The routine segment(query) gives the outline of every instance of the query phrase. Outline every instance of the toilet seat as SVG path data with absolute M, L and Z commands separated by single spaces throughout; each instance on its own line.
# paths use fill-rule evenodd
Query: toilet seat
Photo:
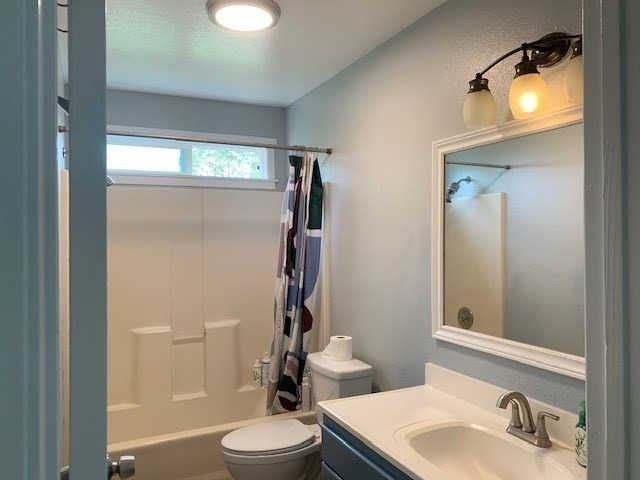
M 319 452 L 321 448 L 321 442 L 317 440 L 308 446 L 284 453 L 273 454 L 255 455 L 238 454 L 229 452 L 223 447 L 221 451 L 224 461 L 229 464 L 250 465 L 271 465 L 291 462 L 305 457 L 316 452 Z
M 316 429 L 312 429 L 295 419 L 289 419 L 263 423 L 240 428 L 230 433 L 223 438 L 221 443 L 223 452 L 236 457 L 265 457 L 285 454 L 302 450 L 316 443 L 317 439 Z

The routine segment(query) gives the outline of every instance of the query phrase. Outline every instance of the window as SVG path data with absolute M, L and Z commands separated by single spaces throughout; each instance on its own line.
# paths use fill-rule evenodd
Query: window
M 273 151 L 266 148 L 205 143 L 209 139 L 263 143 L 275 143 L 275 139 L 214 135 L 200 133 L 118 127 L 109 127 L 110 133 L 107 137 L 107 171 L 118 184 L 181 186 L 274 189 L 276 182 L 273 171 Z M 145 134 L 164 135 L 168 137 L 197 138 L 204 142 L 177 140 L 166 138 L 144 137 Z

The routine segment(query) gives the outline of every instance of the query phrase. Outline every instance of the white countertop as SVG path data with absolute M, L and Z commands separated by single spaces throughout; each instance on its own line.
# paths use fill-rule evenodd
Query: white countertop
M 426 422 L 460 420 L 490 428 L 496 435 L 511 441 L 521 442 L 520 446 L 535 455 L 548 454 L 561 463 L 577 478 L 586 480 L 586 470 L 576 463 L 573 448 L 573 427 L 577 420 L 577 415 L 529 399 L 534 416 L 541 409 L 561 416 L 561 422 L 548 422 L 549 433 L 554 446 L 544 449 L 535 447 L 505 432 L 510 416 L 510 409 L 504 410 L 495 407 L 496 400 L 505 390 L 435 366 L 427 364 L 427 385 L 368 395 L 320 402 L 316 407 L 366 444 L 370 448 L 414 479 L 445 480 L 452 478 L 427 461 L 401 441 L 394 440 L 394 433 L 409 425 Z

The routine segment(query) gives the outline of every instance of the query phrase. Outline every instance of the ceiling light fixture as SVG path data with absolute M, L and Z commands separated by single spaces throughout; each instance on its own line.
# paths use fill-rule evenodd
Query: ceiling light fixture
M 514 119 L 524 119 L 534 116 L 546 107 L 548 93 L 546 83 L 538 71 L 538 67 L 551 67 L 563 59 L 571 47 L 571 39 L 577 39 L 573 46 L 573 55 L 567 69 L 565 81 L 565 88 L 569 101 L 573 103 L 581 103 L 582 89 L 582 62 L 581 35 L 573 35 L 557 32 L 545 36 L 531 43 L 525 43 L 500 57 L 479 73 L 469 82 L 470 88 L 463 107 L 463 117 L 467 128 L 477 128 L 490 126 L 496 124 L 496 110 L 495 101 L 488 87 L 488 80 L 482 76 L 497 64 L 518 52 L 522 52 L 522 59 L 515 67 L 516 73 L 510 88 L 509 103 Z
M 277 3 L 271 0 L 207 0 L 206 7 L 210 19 L 213 23 L 219 26 L 233 31 L 250 32 L 260 31 L 269 29 L 276 25 L 280 17 L 281 11 Z

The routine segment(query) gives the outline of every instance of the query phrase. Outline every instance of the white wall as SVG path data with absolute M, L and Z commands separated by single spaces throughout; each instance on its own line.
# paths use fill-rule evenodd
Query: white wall
M 454 196 L 449 203 L 445 203 L 444 228 L 444 321 L 446 325 L 470 329 L 471 331 L 504 338 L 505 328 L 504 316 L 505 308 L 505 211 L 506 196 L 504 192 L 460 197 Z M 463 307 L 471 310 L 473 316 L 471 325 L 465 325 L 461 320 L 460 311 Z
M 58 249 L 59 312 L 59 353 L 60 357 L 59 372 L 60 416 L 60 465 L 69 465 L 69 310 L 69 237 L 68 172 L 65 168 L 66 159 L 64 154 L 66 145 L 68 141 L 68 134 L 60 132 L 57 135 L 57 148 L 56 152 L 59 171 L 58 194 Z M 60 49 L 58 45 L 57 54 L 58 69 L 57 74 L 57 96 L 66 97 Z M 61 107 L 57 107 L 57 125 L 68 125 L 68 116 Z
M 253 362 L 269 349 L 271 344 L 274 283 L 282 192 L 113 186 L 108 189 L 109 415 L 109 443 L 252 418 L 265 413 L 265 391 L 251 388 Z
M 374 381 L 377 388 L 388 389 L 423 383 L 423 363 L 428 360 L 507 388 L 513 388 L 569 410 L 583 397 L 585 383 L 430 339 L 430 224 L 431 142 L 465 132 L 460 109 L 471 78 L 498 56 L 522 43 L 556 30 L 578 33 L 581 29 L 581 1 L 575 0 L 509 1 L 451 0 L 287 108 L 288 142 L 333 146 L 335 153 L 322 162 L 323 178 L 332 183 L 329 218 L 331 262 L 331 332 L 354 336 L 354 354 L 374 366 Z M 489 75 L 491 88 L 497 100 L 499 121 L 508 119 L 508 90 L 516 58 L 497 66 Z M 544 74 L 549 82 L 553 106 L 564 104 L 562 86 L 563 64 Z
M 264 391 L 250 388 L 253 361 L 270 348 L 273 324 L 273 300 L 282 193 L 265 191 L 114 186 L 108 189 L 109 352 L 109 443 L 113 442 L 235 421 L 264 415 L 266 404 Z M 111 90 L 107 94 L 107 124 L 116 125 L 275 138 L 280 143 L 286 143 L 285 114 L 281 108 Z M 276 154 L 276 176 L 279 180 L 278 188 L 283 190 L 288 169 L 286 151 Z

